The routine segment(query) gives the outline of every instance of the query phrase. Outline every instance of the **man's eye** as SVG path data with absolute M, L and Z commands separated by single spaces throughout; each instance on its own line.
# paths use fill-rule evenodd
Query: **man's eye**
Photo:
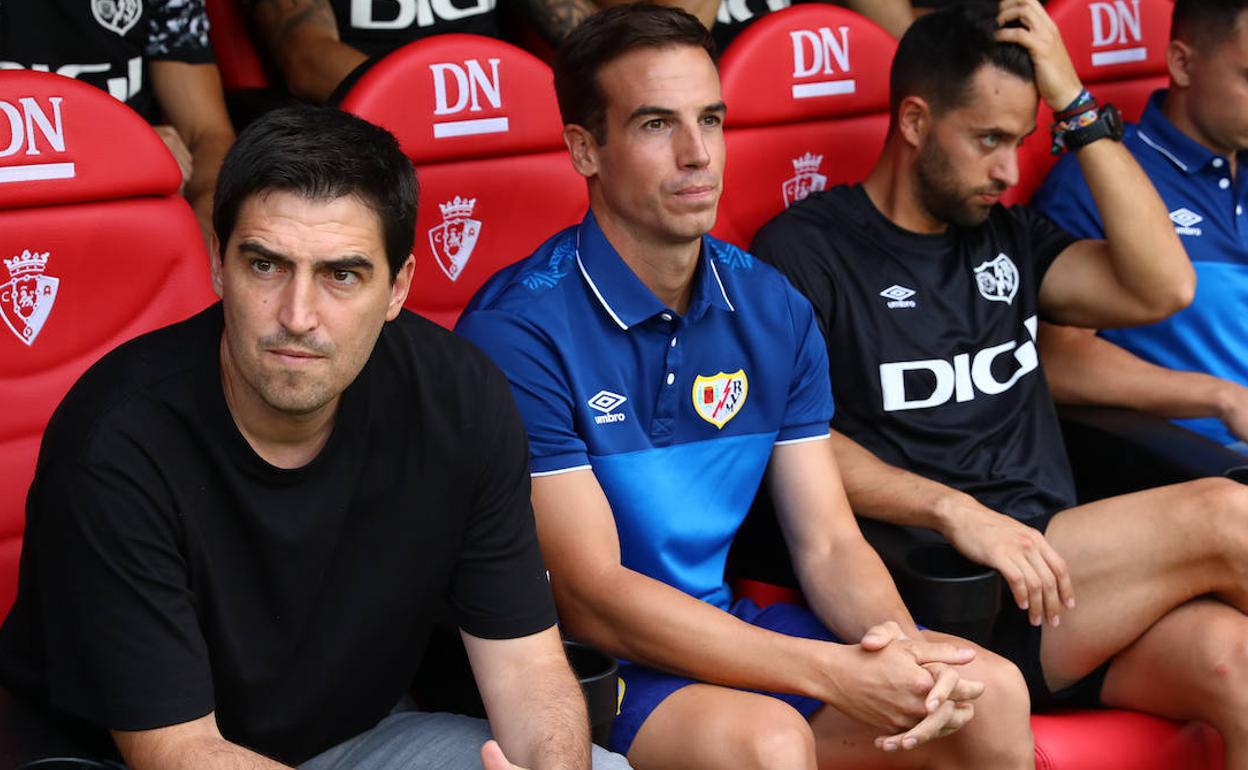
M 331 273 L 332 280 L 336 283 L 344 285 L 353 285 L 358 282 L 358 274 L 352 271 L 346 270 L 333 270 Z
M 272 261 L 261 259 L 252 260 L 252 267 L 256 272 L 263 273 L 269 273 L 274 272 L 276 268 Z
M 999 135 L 995 134 L 989 134 L 981 137 L 981 141 L 987 148 L 995 148 L 998 146 L 1000 139 Z
M 643 125 L 643 128 L 650 130 L 661 130 L 666 127 L 666 122 L 664 119 L 657 118 L 646 121 Z
M 713 127 L 719 126 L 722 122 L 722 116 L 711 114 L 713 115 L 707 115 L 702 118 L 702 122 L 704 126 Z

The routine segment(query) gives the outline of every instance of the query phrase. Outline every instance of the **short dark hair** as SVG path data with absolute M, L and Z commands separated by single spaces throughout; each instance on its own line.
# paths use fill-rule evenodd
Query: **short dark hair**
M 1248 0 L 1176 0 L 1173 8 L 1171 30 L 1171 38 L 1184 41 L 1198 48 L 1208 49 L 1219 45 L 1231 37 L 1236 31 L 1241 20 L 1241 13 L 1248 9 Z
M 703 48 L 714 62 L 716 55 L 715 44 L 708 29 L 695 17 L 680 9 L 647 3 L 637 3 L 612 7 L 593 14 L 574 29 L 559 47 L 554 65 L 555 87 L 563 124 L 578 124 L 588 129 L 600 145 L 606 140 L 605 118 L 606 100 L 598 76 L 601 69 L 613 60 L 636 49 L 687 46 Z
M 356 196 L 377 214 L 381 225 L 392 282 L 413 248 L 418 191 L 414 168 L 391 133 L 360 118 L 331 107 L 299 106 L 271 111 L 243 130 L 226 156 L 219 173 L 214 199 L 213 226 L 223 251 L 233 232 L 241 205 L 251 196 L 272 191 L 291 192 L 313 200 L 331 200 L 346 196 Z
M 1019 44 L 998 42 L 995 38 L 997 2 L 965 2 L 947 7 L 919 18 L 912 24 L 899 42 L 890 73 L 890 112 L 895 121 L 902 98 L 914 95 L 922 97 L 937 114 L 961 106 L 968 99 L 972 77 L 985 65 L 992 65 L 1029 82 L 1035 82 L 1034 65 L 1027 50 Z

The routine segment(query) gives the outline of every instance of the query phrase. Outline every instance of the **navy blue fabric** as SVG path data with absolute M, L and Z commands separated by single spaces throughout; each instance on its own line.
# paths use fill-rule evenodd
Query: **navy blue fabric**
M 1101 335 L 1145 360 L 1175 370 L 1203 372 L 1248 386 L 1248 235 L 1248 219 L 1244 218 L 1248 185 L 1242 173 L 1232 181 L 1227 160 L 1182 133 L 1162 112 L 1166 91 L 1154 92 L 1138 125 L 1129 126 L 1124 141 L 1162 197 L 1199 278 L 1192 306 L 1161 322 L 1142 327 L 1102 331 Z M 1031 203 L 1072 234 L 1094 238 L 1104 238 L 1104 228 L 1076 158 L 1068 155 L 1056 165 Z M 1219 419 L 1208 418 L 1176 421 L 1227 446 L 1237 441 Z M 1241 170 L 1248 159 L 1248 153 L 1240 153 L 1237 160 Z
M 648 717 L 668 696 L 687 685 L 696 684 L 697 680 L 666 673 L 635 664 L 623 663 L 619 671 L 619 704 L 608 747 L 612 751 L 622 754 L 627 754 L 637 733 Z M 775 604 L 760 609 L 751 599 L 740 599 L 732 604 L 729 611 L 738 618 L 755 626 L 791 636 L 834 642 L 839 641 L 808 608 L 790 604 Z M 780 699 L 792 706 L 808 719 L 824 705 L 821 701 L 808 697 L 790 694 L 768 692 L 764 694 Z

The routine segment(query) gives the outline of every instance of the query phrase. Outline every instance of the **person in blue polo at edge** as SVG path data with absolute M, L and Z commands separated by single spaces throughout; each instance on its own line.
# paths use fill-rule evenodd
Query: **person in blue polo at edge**
M 724 165 L 723 104 L 708 31 L 692 16 L 675 9 L 635 4 L 605 11 L 584 22 L 561 47 L 555 79 L 572 164 L 588 180 L 590 211 L 580 224 L 556 234 L 529 257 L 495 275 L 471 301 L 456 329 L 494 357 L 511 384 L 529 435 L 533 503 L 563 631 L 621 658 L 620 702 L 609 745 L 641 770 L 664 767 L 811 770 L 817 767 L 1031 768 L 1034 762 L 1025 685 L 1014 665 L 965 641 L 917 629 L 879 558 L 862 537 L 845 500 L 828 433 L 833 410 L 827 356 L 809 304 L 777 272 L 735 247 L 711 238 Z M 724 580 L 725 557 L 766 472 L 810 610 L 785 603 L 761 609 L 748 600 L 734 601 Z
M 1248 244 L 1248 187 L 1237 169 L 1248 147 L 1248 33 L 1248 0 L 1176 0 L 1173 14 L 1172 37 L 1167 53 L 1171 87 L 1153 94 L 1138 125 L 1128 127 L 1124 141 L 1159 192 L 1199 277 L 1194 303 L 1168 319 L 1145 327 L 1101 331 L 1099 336 L 1088 330 L 1042 325 L 1041 352 L 1054 397 L 1060 402 L 1124 406 L 1180 420 L 1182 425 L 1248 455 Z M 1104 238 L 1104 228 L 1074 155 L 1058 162 L 1031 203 L 1073 235 Z

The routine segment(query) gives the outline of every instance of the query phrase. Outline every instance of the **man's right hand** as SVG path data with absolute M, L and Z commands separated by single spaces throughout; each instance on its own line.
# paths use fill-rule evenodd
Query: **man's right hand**
M 1059 626 L 1062 607 L 1074 609 L 1075 603 L 1073 586 L 1065 560 L 1052 547 L 1041 532 L 1010 517 L 991 510 L 968 497 L 961 502 L 953 504 L 956 509 L 941 517 L 948 523 L 940 530 L 960 553 L 975 562 L 995 569 L 1004 577 L 1019 608 L 1028 612 L 1031 625 L 1039 626 L 1047 619 L 1052 627 Z
M 966 723 L 974 713 L 969 701 L 982 692 L 982 684 L 961 680 L 950 666 L 968 663 L 974 658 L 974 651 L 944 643 L 933 643 L 906 638 L 897 628 L 895 634 L 887 630 L 891 623 L 875 627 L 865 636 L 862 645 L 839 645 L 830 648 L 837 657 L 830 669 L 839 672 L 829 683 L 829 694 L 825 701 L 851 718 L 895 732 L 877 739 L 876 745 L 884 750 L 907 749 L 954 731 Z M 927 705 L 934 700 L 939 702 L 933 709 Z

